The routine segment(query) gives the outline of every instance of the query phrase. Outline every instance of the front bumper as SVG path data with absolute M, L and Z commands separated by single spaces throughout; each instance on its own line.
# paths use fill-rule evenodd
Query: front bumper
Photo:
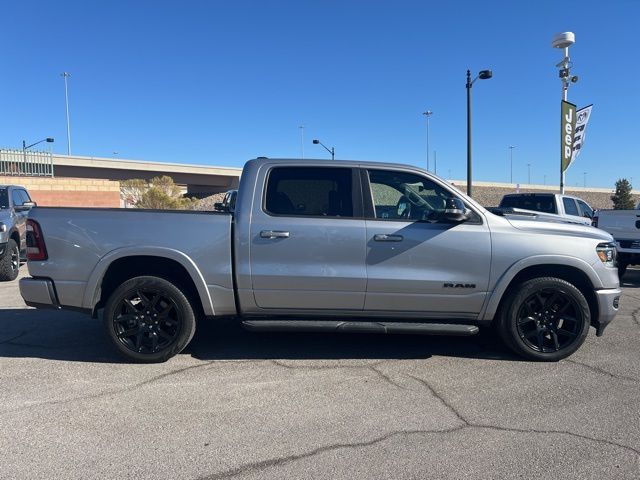
M 53 282 L 49 279 L 43 278 L 22 278 L 19 282 L 20 293 L 23 299 L 28 306 L 39 308 L 52 308 L 57 309 L 61 308 L 56 294 Z
M 623 291 L 619 288 L 615 288 L 613 289 L 604 289 L 595 291 L 596 297 L 598 304 L 598 318 L 595 320 L 594 325 L 597 331 L 596 336 L 602 336 L 605 328 L 615 317 L 618 311 L 620 297 Z

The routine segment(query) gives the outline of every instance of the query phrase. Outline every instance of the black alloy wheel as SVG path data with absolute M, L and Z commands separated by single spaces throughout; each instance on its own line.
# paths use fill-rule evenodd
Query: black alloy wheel
M 545 353 L 558 351 L 568 346 L 579 336 L 582 331 L 585 319 L 579 306 L 573 297 L 565 291 L 552 288 L 544 288 L 531 295 L 522 302 L 517 314 L 517 330 L 520 337 L 527 346 L 536 351 Z
M 5 252 L 0 257 L 0 281 L 13 281 L 18 277 L 20 265 L 20 253 L 19 246 L 13 238 L 10 238 L 7 243 Z
M 516 353 L 529 359 L 545 361 L 557 361 L 572 355 L 585 341 L 591 322 L 591 312 L 586 298 L 576 286 L 562 279 L 551 277 L 529 279 L 512 289 L 505 299 L 500 315 L 497 320 L 498 331 L 504 342 Z
M 180 289 L 165 279 L 146 276 L 131 279 L 125 282 L 112 293 L 105 306 L 104 320 L 108 335 L 119 352 L 129 359 L 141 362 L 163 362 L 183 350 L 192 338 L 195 331 L 195 316 L 190 302 Z
M 175 341 L 182 326 L 182 320 L 175 303 L 170 297 L 164 295 L 160 290 L 148 288 L 139 288 L 126 295 L 118 304 L 113 319 L 115 332 L 120 342 L 127 348 L 138 353 L 156 353 L 166 348 Z

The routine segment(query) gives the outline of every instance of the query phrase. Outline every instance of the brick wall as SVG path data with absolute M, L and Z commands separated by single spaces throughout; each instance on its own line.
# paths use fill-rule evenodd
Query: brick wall
M 92 207 L 120 207 L 120 186 L 118 181 L 77 178 L 62 178 L 0 176 L 0 184 L 15 184 L 23 186 L 28 190 L 33 200 L 40 206 Z

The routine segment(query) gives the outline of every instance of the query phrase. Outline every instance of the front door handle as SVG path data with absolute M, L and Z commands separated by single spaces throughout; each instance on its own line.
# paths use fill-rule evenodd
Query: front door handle
M 289 238 L 291 234 L 287 231 L 264 230 L 260 232 L 260 237 L 263 238 L 271 239 L 276 238 Z
M 378 234 L 377 234 L 375 234 L 374 237 L 374 241 L 383 242 L 399 242 L 403 240 L 403 236 L 401 235 Z

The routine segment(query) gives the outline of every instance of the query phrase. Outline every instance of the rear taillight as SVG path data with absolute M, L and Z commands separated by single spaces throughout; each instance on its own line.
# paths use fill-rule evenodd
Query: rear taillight
M 592 226 L 597 227 L 598 227 L 598 216 L 594 216 L 592 219 Z
M 48 259 L 48 256 L 44 240 L 40 226 L 35 220 L 28 219 L 26 225 L 27 260 L 31 261 L 43 261 Z

